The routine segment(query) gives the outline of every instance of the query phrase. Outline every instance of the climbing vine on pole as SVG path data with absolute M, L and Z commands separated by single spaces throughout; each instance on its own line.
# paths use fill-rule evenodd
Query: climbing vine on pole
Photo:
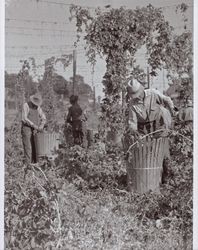
M 55 131 L 59 129 L 57 120 L 56 116 L 58 112 L 58 101 L 57 97 L 54 92 L 54 81 L 55 67 L 56 63 L 60 62 L 64 68 L 65 69 L 71 63 L 72 59 L 72 55 L 62 55 L 59 57 L 52 57 L 45 60 L 45 65 L 44 63 L 45 69 L 43 79 L 40 83 L 40 86 L 43 100 L 43 104 L 42 106 L 47 118 L 47 126 L 49 131 Z
M 118 9 L 107 9 L 103 11 L 97 8 L 93 14 L 87 9 L 73 5 L 70 10 L 71 14 L 71 19 L 76 18 L 76 24 L 78 37 L 84 30 L 85 34 L 84 38 L 87 45 L 87 51 L 88 61 L 95 65 L 96 61 L 96 55 L 102 56 L 106 61 L 106 71 L 103 77 L 103 81 L 105 97 L 102 107 L 103 113 L 107 123 L 107 127 L 109 127 L 113 130 L 119 130 L 123 128 L 123 110 L 119 107 L 120 105 L 122 89 L 126 84 L 129 79 L 127 66 L 128 60 L 126 54 L 127 50 L 133 59 L 135 54 L 143 45 L 147 48 L 148 60 L 151 70 L 151 75 L 156 75 L 158 69 L 160 69 L 165 61 L 166 57 L 166 47 L 170 42 L 173 29 L 165 19 L 161 8 L 156 8 L 151 5 L 141 8 L 137 8 L 133 10 L 124 8 L 122 7 Z M 134 75 L 132 71 L 131 76 Z

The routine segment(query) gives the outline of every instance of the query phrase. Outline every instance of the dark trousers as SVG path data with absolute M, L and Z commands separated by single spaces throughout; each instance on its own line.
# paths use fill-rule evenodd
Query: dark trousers
M 21 133 L 22 135 L 22 140 L 24 151 L 24 159 L 26 163 L 35 163 L 37 162 L 36 155 L 36 149 L 35 145 L 34 132 L 33 128 L 26 126 L 22 125 Z
M 73 134 L 74 142 L 75 145 L 82 145 L 83 141 L 83 134 L 82 130 L 73 130 Z

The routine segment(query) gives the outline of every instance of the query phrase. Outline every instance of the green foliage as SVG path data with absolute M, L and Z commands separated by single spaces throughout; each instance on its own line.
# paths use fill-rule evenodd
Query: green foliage
M 93 91 L 91 87 L 86 82 L 85 84 L 84 77 L 82 76 L 77 74 L 75 77 L 74 93 L 78 95 L 79 96 L 83 95 L 85 96 L 89 96 L 93 95 Z M 68 91 L 69 91 L 69 95 L 70 97 L 73 93 L 73 78 L 72 76 L 69 80 Z
M 14 90 L 17 78 L 17 74 L 10 74 L 5 71 L 5 88 L 13 89 Z
M 55 57 L 51 57 L 51 58 L 45 60 L 45 69 L 44 76 L 42 81 L 40 81 L 40 85 L 39 88 L 42 95 L 43 102 L 42 107 L 47 119 L 47 124 L 49 131 L 53 131 L 55 126 L 56 126 L 55 113 L 56 115 L 57 98 L 54 94 L 53 86 L 53 82 L 52 80 L 54 75 L 54 71 Z
M 100 147 L 100 144 L 96 144 L 89 150 L 84 149 L 78 146 L 63 148 L 65 149 L 60 150 L 59 155 L 55 161 L 55 163 L 57 170 L 57 174 L 75 184 L 76 184 L 79 189 L 87 190 L 88 189 L 102 189 L 106 187 L 113 187 L 117 186 L 116 181 L 123 179 L 126 186 L 126 172 L 125 167 L 122 163 L 119 155 L 114 152 L 110 155 L 106 155 L 105 150 Z
M 93 15 L 88 10 L 81 7 L 72 5 L 71 10 L 71 20 L 76 17 L 76 24 L 78 35 L 78 40 L 84 26 L 86 34 L 84 38 L 87 44 L 87 51 L 88 61 L 94 66 L 96 63 L 96 54 L 106 59 L 106 72 L 103 79 L 105 98 L 102 106 L 104 119 L 107 120 L 107 127 L 111 127 L 112 130 L 120 130 L 123 126 L 123 110 L 120 109 L 115 112 L 117 106 L 121 101 L 121 96 L 125 89 L 128 73 L 128 60 L 126 54 L 130 54 L 132 61 L 135 62 L 135 53 L 144 45 L 147 50 L 148 60 L 151 70 L 150 75 L 157 76 L 157 71 L 163 67 L 167 69 L 169 73 L 176 73 L 180 75 L 184 72 L 189 73 L 189 81 L 181 81 L 181 99 L 185 98 L 192 97 L 192 33 L 186 31 L 180 35 L 174 36 L 173 29 L 165 19 L 161 8 L 156 8 L 151 5 L 141 8 L 137 8 L 133 10 L 126 9 L 122 7 L 118 9 L 107 8 L 103 11 L 96 9 Z M 131 76 L 145 83 L 145 73 L 134 63 L 131 66 Z M 188 7 L 185 3 L 177 6 L 177 12 L 180 11 L 184 17 Z M 183 22 L 187 22 L 186 17 Z
M 179 98 L 185 103 L 185 100 L 193 97 L 193 50 L 192 37 L 192 33 L 188 31 L 187 31 L 180 35 L 178 35 L 173 37 L 171 44 L 167 47 L 166 52 L 166 66 L 169 73 L 170 77 L 173 82 L 177 80 L 178 84 L 180 88 L 180 94 Z M 185 79 L 181 79 L 182 73 L 186 73 L 189 77 Z
M 63 77 L 56 74 L 55 71 L 55 65 L 58 59 L 54 57 L 45 60 L 45 69 L 43 78 L 39 83 L 39 88 L 42 95 L 43 101 L 42 108 L 46 115 L 47 121 L 47 125 L 48 131 L 58 131 L 59 129 L 59 125 L 57 117 L 58 117 L 60 109 L 59 95 L 55 94 L 55 90 L 59 92 L 57 93 L 67 94 L 68 92 L 67 86 L 67 82 Z
M 90 61 L 94 66 L 96 62 L 96 54 L 105 57 L 106 61 L 106 72 L 103 78 L 105 97 L 103 108 L 104 117 L 107 121 L 107 127 L 110 127 L 114 130 L 120 130 L 123 126 L 123 109 L 118 110 L 117 107 L 121 100 L 121 95 L 126 85 L 128 72 L 127 66 L 128 60 L 126 55 L 127 51 L 133 59 L 135 53 L 144 45 L 146 45 L 148 56 L 148 62 L 151 67 L 151 74 L 156 75 L 156 71 L 161 68 L 162 64 L 165 62 L 165 50 L 171 39 L 171 31 L 172 29 L 167 21 L 165 20 L 161 9 L 148 5 L 147 7 L 139 8 L 132 10 L 126 9 L 122 7 L 118 9 L 108 9 L 103 12 L 97 9 L 93 18 L 87 9 L 84 9 L 78 6 L 71 6 L 71 18 L 75 17 L 77 21 L 76 25 L 78 33 L 82 32 L 83 25 L 85 25 L 86 36 L 84 38 L 87 43 L 87 51 L 88 61 Z M 131 75 L 140 79 L 140 71 L 135 65 Z
M 55 161 L 44 160 L 28 169 L 22 162 L 22 147 L 20 137 L 20 126 L 16 123 L 6 134 L 5 171 L 5 249 L 63 249 L 114 249 L 119 246 L 128 249 L 132 246 L 136 249 L 186 249 L 190 249 L 192 245 L 192 156 L 185 157 L 182 152 L 170 161 L 168 168 L 168 175 L 165 183 L 161 187 L 161 195 L 150 192 L 142 195 L 130 193 L 126 190 L 126 168 L 119 148 L 107 154 L 98 141 L 89 151 L 78 146 L 61 148 L 58 152 L 58 156 Z M 182 162 L 178 160 L 184 157 Z
M 61 76 L 57 74 L 54 74 L 53 78 L 52 76 L 53 85 L 53 89 L 58 95 L 62 95 L 67 96 L 69 92 L 67 87 L 68 83 L 64 78 L 64 77 Z

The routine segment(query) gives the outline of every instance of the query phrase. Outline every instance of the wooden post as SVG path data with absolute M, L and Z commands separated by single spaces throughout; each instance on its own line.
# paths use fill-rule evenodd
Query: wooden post
M 95 86 L 93 86 L 93 92 L 94 98 L 93 102 L 94 110 L 96 109 L 96 99 Z
M 147 66 L 147 76 L 148 88 L 150 88 L 150 79 L 149 70 L 149 66 Z
M 162 69 L 163 77 L 163 86 L 162 93 L 165 89 L 165 81 L 164 68 Z
M 76 71 L 76 50 L 73 50 L 73 96 L 74 94 L 75 83 Z
M 16 85 L 17 83 L 16 82 L 14 83 L 15 87 L 15 94 L 14 92 L 15 100 L 15 110 L 17 111 L 18 110 L 17 101 L 17 94 Z

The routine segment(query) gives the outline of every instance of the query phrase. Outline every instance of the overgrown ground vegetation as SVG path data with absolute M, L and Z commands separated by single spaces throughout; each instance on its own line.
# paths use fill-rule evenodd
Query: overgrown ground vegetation
M 125 163 L 120 149 L 115 148 L 108 154 L 96 143 L 87 150 L 77 146 L 72 147 L 62 146 L 55 161 L 44 160 L 37 165 L 28 167 L 23 165 L 22 160 L 23 153 L 21 145 L 20 128 L 17 122 L 6 132 L 5 145 L 5 249 L 50 249 L 153 249 L 192 249 L 192 152 L 192 148 L 187 148 L 188 142 L 176 133 L 173 138 L 172 148 L 174 155 L 169 163 L 167 181 L 162 185 L 160 194 L 149 192 L 141 195 L 127 192 Z

